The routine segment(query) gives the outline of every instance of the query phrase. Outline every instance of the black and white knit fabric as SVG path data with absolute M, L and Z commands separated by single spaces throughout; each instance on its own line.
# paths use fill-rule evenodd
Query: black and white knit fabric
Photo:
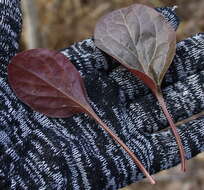
M 113 140 L 94 120 L 82 113 L 66 119 L 52 119 L 34 111 L 17 99 L 9 85 L 7 79 L 7 66 L 11 57 L 18 51 L 18 44 L 21 28 L 21 19 L 20 2 L 16 0 L 0 0 L 0 131 L 0 190 L 72 190 L 115 190 L 142 179 L 144 176 L 124 150 L 118 145 Z M 170 168 L 180 163 L 178 147 L 170 130 L 161 130 L 168 127 L 168 123 L 152 93 L 142 83 L 109 57 L 96 48 L 92 39 L 88 39 L 62 50 L 63 54 L 70 58 L 84 79 L 92 107 L 100 117 L 126 144 L 137 156 L 151 174 Z M 204 108 L 204 34 L 199 34 L 178 43 L 176 55 L 163 83 L 162 88 L 169 110 L 176 122 L 202 112 Z M 204 150 L 204 116 L 178 127 L 185 149 L 187 159 L 191 158 Z M 172 25 L 176 29 L 178 25 L 178 19 L 169 7 L 158 9 Z

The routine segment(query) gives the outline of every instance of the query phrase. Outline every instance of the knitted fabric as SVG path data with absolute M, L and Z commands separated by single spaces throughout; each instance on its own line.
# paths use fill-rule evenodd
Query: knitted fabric
M 94 120 L 83 113 L 64 119 L 57 119 L 49 118 L 42 114 L 36 112 L 21 102 L 14 94 L 7 81 L 7 65 L 10 59 L 18 51 L 18 43 L 21 27 L 21 19 L 20 4 L 18 0 L 0 0 L 0 77 L 0 189 L 41 190 L 88 189 L 99 190 L 115 190 L 142 179 L 144 176 L 129 156 Z M 154 96 L 146 86 L 129 72 L 109 57 L 96 48 L 92 39 L 88 39 L 60 51 L 70 59 L 84 79 L 91 105 L 100 118 L 117 134 L 136 155 L 148 171 L 152 174 L 179 164 L 180 160 L 178 148 L 171 130 L 159 131 L 168 127 L 168 123 Z M 204 34 L 198 34 L 177 44 L 177 51 L 173 62 L 164 79 L 162 88 L 168 109 L 176 122 L 189 117 L 204 110 Z M 179 127 L 179 132 L 185 148 L 187 159 L 191 158 L 204 150 L 204 118 L 200 117 Z M 158 9 L 176 30 L 178 24 L 178 19 L 169 7 Z

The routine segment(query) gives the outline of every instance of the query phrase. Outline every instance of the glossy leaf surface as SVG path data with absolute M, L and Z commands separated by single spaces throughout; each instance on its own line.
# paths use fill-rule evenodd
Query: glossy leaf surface
M 16 94 L 23 102 L 31 107 L 35 110 L 40 112 L 50 117 L 60 117 L 62 118 L 71 116 L 76 113 L 82 112 L 84 111 L 83 107 L 89 109 L 89 106 L 87 102 L 86 93 L 84 85 L 79 73 L 76 69 L 64 55 L 58 52 L 45 49 L 34 49 L 27 51 L 23 52 L 14 57 L 8 67 L 9 81 L 13 89 Z
M 149 179 L 152 184 L 156 183 L 155 182 L 143 165 L 130 149 L 123 142 L 119 137 L 111 131 L 108 127 L 96 114 L 90 106 L 88 102 L 88 97 L 86 92 L 84 83 L 79 73 L 69 60 L 62 54 L 58 52 L 45 49 L 33 49 L 20 53 L 14 57 L 8 67 L 9 82 L 12 88 L 19 99 L 29 106 L 35 110 L 44 114 L 50 117 L 55 117 L 60 118 L 69 117 L 75 114 L 84 112 L 94 119 L 114 140 L 117 143 L 125 150 L 141 170 Z

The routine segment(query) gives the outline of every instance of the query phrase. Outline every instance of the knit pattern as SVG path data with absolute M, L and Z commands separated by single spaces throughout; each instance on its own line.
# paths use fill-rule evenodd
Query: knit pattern
M 118 145 L 113 140 L 93 119 L 82 113 L 66 119 L 52 119 L 34 111 L 23 103 L 17 98 L 8 84 L 6 68 L 10 58 L 18 51 L 18 43 L 21 27 L 21 14 L 18 0 L 0 0 L 0 41 L 1 45 L 0 56 L 0 159 L 0 189 L 7 190 L 14 190 L 18 189 L 25 190 L 48 190 L 82 189 L 105 190 L 115 190 L 142 179 L 144 176 L 124 150 Z M 93 39 L 88 39 L 60 51 L 72 61 L 84 79 L 91 105 L 100 118 L 116 133 L 137 156 L 151 174 L 177 165 L 180 161 L 178 149 L 175 139 L 172 135 L 170 130 L 159 131 L 169 126 L 155 98 L 147 87 L 130 73 L 111 58 L 95 47 Z M 169 110 L 176 122 L 189 117 L 204 110 L 204 34 L 199 34 L 178 43 L 176 56 L 164 80 L 162 88 Z M 178 128 L 185 148 L 187 159 L 191 158 L 204 150 L 204 117 L 186 123 Z M 178 19 L 170 8 L 160 10 L 176 30 L 178 24 Z

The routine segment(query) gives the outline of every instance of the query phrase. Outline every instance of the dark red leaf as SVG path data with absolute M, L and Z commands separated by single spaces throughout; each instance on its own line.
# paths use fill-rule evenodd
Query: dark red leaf
M 69 60 L 62 54 L 58 52 L 45 49 L 34 49 L 20 53 L 14 57 L 8 67 L 9 82 L 15 93 L 21 101 L 28 105 L 35 110 L 40 112 L 50 117 L 57 117 L 62 118 L 71 116 L 77 113 L 84 112 L 97 121 L 105 131 L 109 133 L 109 134 L 130 156 L 138 166 L 150 180 L 153 185 L 155 182 L 141 163 L 136 157 L 132 151 L 121 141 L 95 113 L 90 106 L 88 102 L 88 97 L 86 92 L 84 83 L 79 73 Z
M 11 64 L 8 65 L 9 81 L 14 91 L 18 97 L 23 102 L 31 107 L 35 110 L 40 112 L 50 117 L 62 117 L 60 118 L 68 117 L 76 113 L 84 112 L 84 106 L 87 110 L 89 106 L 87 102 L 86 93 L 84 85 L 79 73 L 76 69 L 64 55 L 58 52 L 45 49 L 33 49 L 20 53 L 12 59 Z

